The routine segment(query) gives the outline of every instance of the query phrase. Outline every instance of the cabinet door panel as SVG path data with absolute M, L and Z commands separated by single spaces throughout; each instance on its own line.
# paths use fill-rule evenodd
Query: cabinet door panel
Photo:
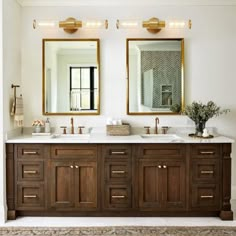
M 51 170 L 52 170 L 51 177 L 51 206 L 60 208 L 71 207 L 73 204 L 74 199 L 73 176 L 73 163 L 71 162 L 63 162 L 57 161 L 59 162 L 51 162 L 52 167 Z
M 75 162 L 75 204 L 77 208 L 96 209 L 97 207 L 97 166 L 96 162 L 80 161 L 82 162 Z
M 142 208 L 149 208 L 153 210 L 155 210 L 155 208 L 159 208 L 161 203 L 160 194 L 160 186 L 162 185 L 161 180 L 162 182 L 161 175 L 161 170 L 158 166 L 156 162 L 152 161 L 140 161 L 139 164 L 139 207 Z
M 185 170 L 185 166 L 183 162 L 166 162 L 163 166 L 163 183 L 164 199 L 163 206 L 167 209 L 181 209 L 185 208 L 185 198 L 186 200 L 185 193 L 185 177 L 186 175 Z

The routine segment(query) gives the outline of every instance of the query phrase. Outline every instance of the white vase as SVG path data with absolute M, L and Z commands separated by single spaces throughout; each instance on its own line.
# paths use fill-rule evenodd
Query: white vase
M 41 126 L 35 126 L 35 130 L 34 128 L 35 132 L 36 133 L 40 133 L 41 131 Z

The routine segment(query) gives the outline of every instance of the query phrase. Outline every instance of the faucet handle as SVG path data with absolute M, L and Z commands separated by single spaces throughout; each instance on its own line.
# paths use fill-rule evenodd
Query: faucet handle
M 63 129 L 63 134 L 66 134 L 66 128 L 68 127 L 64 126 L 59 127 Z
M 82 134 L 82 128 L 86 128 L 83 126 L 78 126 L 79 130 L 79 132 L 77 133 Z
M 170 128 L 167 126 L 163 126 L 162 128 L 161 126 L 162 133 L 165 134 L 168 132 L 166 131 Z
M 146 134 L 150 134 L 150 126 L 144 126 L 144 127 L 146 130 Z

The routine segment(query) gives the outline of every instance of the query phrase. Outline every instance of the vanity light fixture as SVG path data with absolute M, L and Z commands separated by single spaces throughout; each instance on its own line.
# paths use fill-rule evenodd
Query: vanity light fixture
M 33 23 L 33 28 L 35 29 L 39 27 L 42 28 L 58 28 L 56 27 L 63 28 L 64 30 L 64 31 L 71 34 L 76 32 L 79 28 L 94 29 L 100 29 L 104 28 L 107 29 L 108 27 L 108 20 L 104 20 L 82 21 L 76 19 L 72 17 L 70 17 L 63 21 L 47 20 L 38 21 L 34 20 Z
M 150 19 L 145 21 L 135 20 L 117 20 L 116 25 L 117 29 L 137 29 L 142 27 L 148 29 L 146 30 L 152 33 L 158 33 L 162 28 L 171 29 L 182 29 L 187 28 L 191 29 L 192 24 L 191 20 L 186 20 L 188 21 L 182 20 L 172 20 L 162 21 L 157 18 L 154 17 Z

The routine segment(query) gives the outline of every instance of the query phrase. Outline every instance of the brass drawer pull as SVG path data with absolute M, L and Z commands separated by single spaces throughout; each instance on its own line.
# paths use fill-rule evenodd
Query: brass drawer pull
M 200 154 L 214 154 L 214 152 L 212 151 L 201 151 Z
M 163 168 L 166 169 L 168 167 L 165 165 L 163 165 Z
M 126 197 L 123 195 L 113 195 L 112 198 L 117 199 L 124 199 Z
M 80 167 L 77 165 L 75 165 L 75 168 L 78 169 Z
M 38 171 L 30 170 L 26 170 L 25 169 L 24 174 L 36 174 L 37 172 Z
M 37 195 L 24 195 L 24 198 L 37 198 Z
M 29 154 L 36 155 L 38 153 L 35 151 L 23 151 L 23 154 Z
M 125 152 L 123 151 L 112 151 L 111 154 L 115 154 L 116 155 L 120 154 L 121 155 L 125 155 Z
M 213 171 L 209 171 L 205 170 L 207 171 L 201 171 L 201 174 L 213 174 L 215 172 Z
M 163 167 L 160 165 L 158 165 L 158 168 L 161 169 Z
M 201 198 L 204 199 L 211 198 L 211 199 L 215 196 L 209 195 L 202 195 Z
M 112 173 L 115 174 L 124 174 L 126 172 L 122 170 L 113 170 Z
M 72 165 L 69 167 L 72 169 L 75 167 Z

